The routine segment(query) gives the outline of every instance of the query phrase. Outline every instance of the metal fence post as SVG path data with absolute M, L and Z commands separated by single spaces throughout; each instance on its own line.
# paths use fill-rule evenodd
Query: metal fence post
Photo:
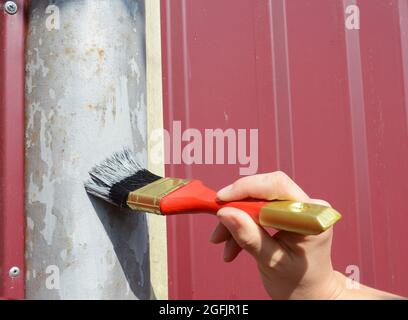
M 27 278 L 26 283 L 27 298 L 76 299 L 117 299 L 150 298 L 149 250 L 147 221 L 145 215 L 117 209 L 100 201 L 88 197 L 83 188 L 83 182 L 90 168 L 115 151 L 127 146 L 132 147 L 141 163 L 146 163 L 146 109 L 144 0 L 83 0 L 55 1 L 37 0 L 30 3 L 26 55 L 26 212 L 27 216 L 26 249 Z

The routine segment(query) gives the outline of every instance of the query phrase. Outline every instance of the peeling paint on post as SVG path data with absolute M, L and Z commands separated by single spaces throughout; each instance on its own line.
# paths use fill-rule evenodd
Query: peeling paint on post
M 58 10 L 59 28 L 47 28 L 47 19 L 55 10 L 47 10 L 50 1 L 40 0 L 30 2 L 26 56 L 26 212 L 27 216 L 26 249 L 27 276 L 26 285 L 27 299 L 145 299 L 150 297 L 149 242 L 146 214 L 120 210 L 88 196 L 82 186 L 91 167 L 116 151 L 126 146 L 133 148 L 139 160 L 146 164 L 145 43 L 144 2 L 135 0 L 58 0 L 51 2 Z

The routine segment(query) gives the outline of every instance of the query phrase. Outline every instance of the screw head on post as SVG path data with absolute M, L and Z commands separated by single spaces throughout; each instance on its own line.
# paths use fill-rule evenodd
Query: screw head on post
M 13 1 L 8 1 L 4 4 L 4 8 L 5 12 L 11 15 L 17 14 L 18 8 L 17 4 Z
M 9 275 L 11 278 L 15 278 L 19 276 L 20 274 L 20 268 L 16 267 L 18 266 L 13 266 L 15 267 L 10 268 L 9 273 Z

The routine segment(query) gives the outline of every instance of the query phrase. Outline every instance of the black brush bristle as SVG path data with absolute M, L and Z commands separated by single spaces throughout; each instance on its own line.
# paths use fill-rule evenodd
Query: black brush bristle
M 113 185 L 110 190 L 109 196 L 115 204 L 116 203 L 122 207 L 128 207 L 126 203 L 128 196 L 129 192 L 131 192 L 141 188 L 157 180 L 161 179 L 161 177 L 156 175 L 145 169 L 142 169 L 133 175 Z
M 145 186 L 157 180 L 161 179 L 161 177 L 154 174 L 141 166 L 135 159 L 130 149 L 124 149 L 123 151 L 115 153 L 109 158 L 102 163 L 96 166 L 89 172 L 90 178 L 85 184 L 85 188 L 87 192 L 113 204 L 117 206 L 127 208 L 127 200 L 129 193 Z

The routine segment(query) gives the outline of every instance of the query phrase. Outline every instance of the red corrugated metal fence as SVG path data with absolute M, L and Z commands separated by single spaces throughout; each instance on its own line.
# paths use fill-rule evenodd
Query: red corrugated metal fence
M 0 6 L 0 119 L 0 298 L 24 298 L 24 226 L 25 222 L 24 215 L 24 43 L 25 39 L 24 12 L 24 1 L 16 1 L 20 10 L 14 15 L 8 15 L 3 10 L 3 2 Z M 12 276 L 8 273 L 14 267 L 18 268 Z
M 334 1 L 320 0 L 303 1 L 287 0 L 162 0 L 162 25 L 165 125 L 170 131 L 173 121 L 181 120 L 183 129 L 196 128 L 202 131 L 206 128 L 255 128 L 259 130 L 259 172 L 284 170 L 299 183 L 310 196 L 327 200 L 343 214 L 344 218 L 335 228 L 333 258 L 336 269 L 344 273 L 348 265 L 359 266 L 363 283 L 408 296 L 408 255 L 405 245 L 408 240 L 405 198 L 408 193 L 408 146 L 407 142 L 408 102 L 408 0 L 389 0 Z M 232 264 L 222 263 L 222 249 L 207 242 L 217 219 L 210 216 L 172 217 L 168 221 L 169 281 L 170 299 L 233 298 L 266 298 L 258 278 L 252 276 L 256 268 L 248 255 L 243 254 Z M 199 178 L 217 189 L 239 178 L 238 165 L 173 165 L 167 165 L 166 175 Z M 348 30 L 345 26 L 345 7 L 356 3 L 360 9 L 361 30 Z

